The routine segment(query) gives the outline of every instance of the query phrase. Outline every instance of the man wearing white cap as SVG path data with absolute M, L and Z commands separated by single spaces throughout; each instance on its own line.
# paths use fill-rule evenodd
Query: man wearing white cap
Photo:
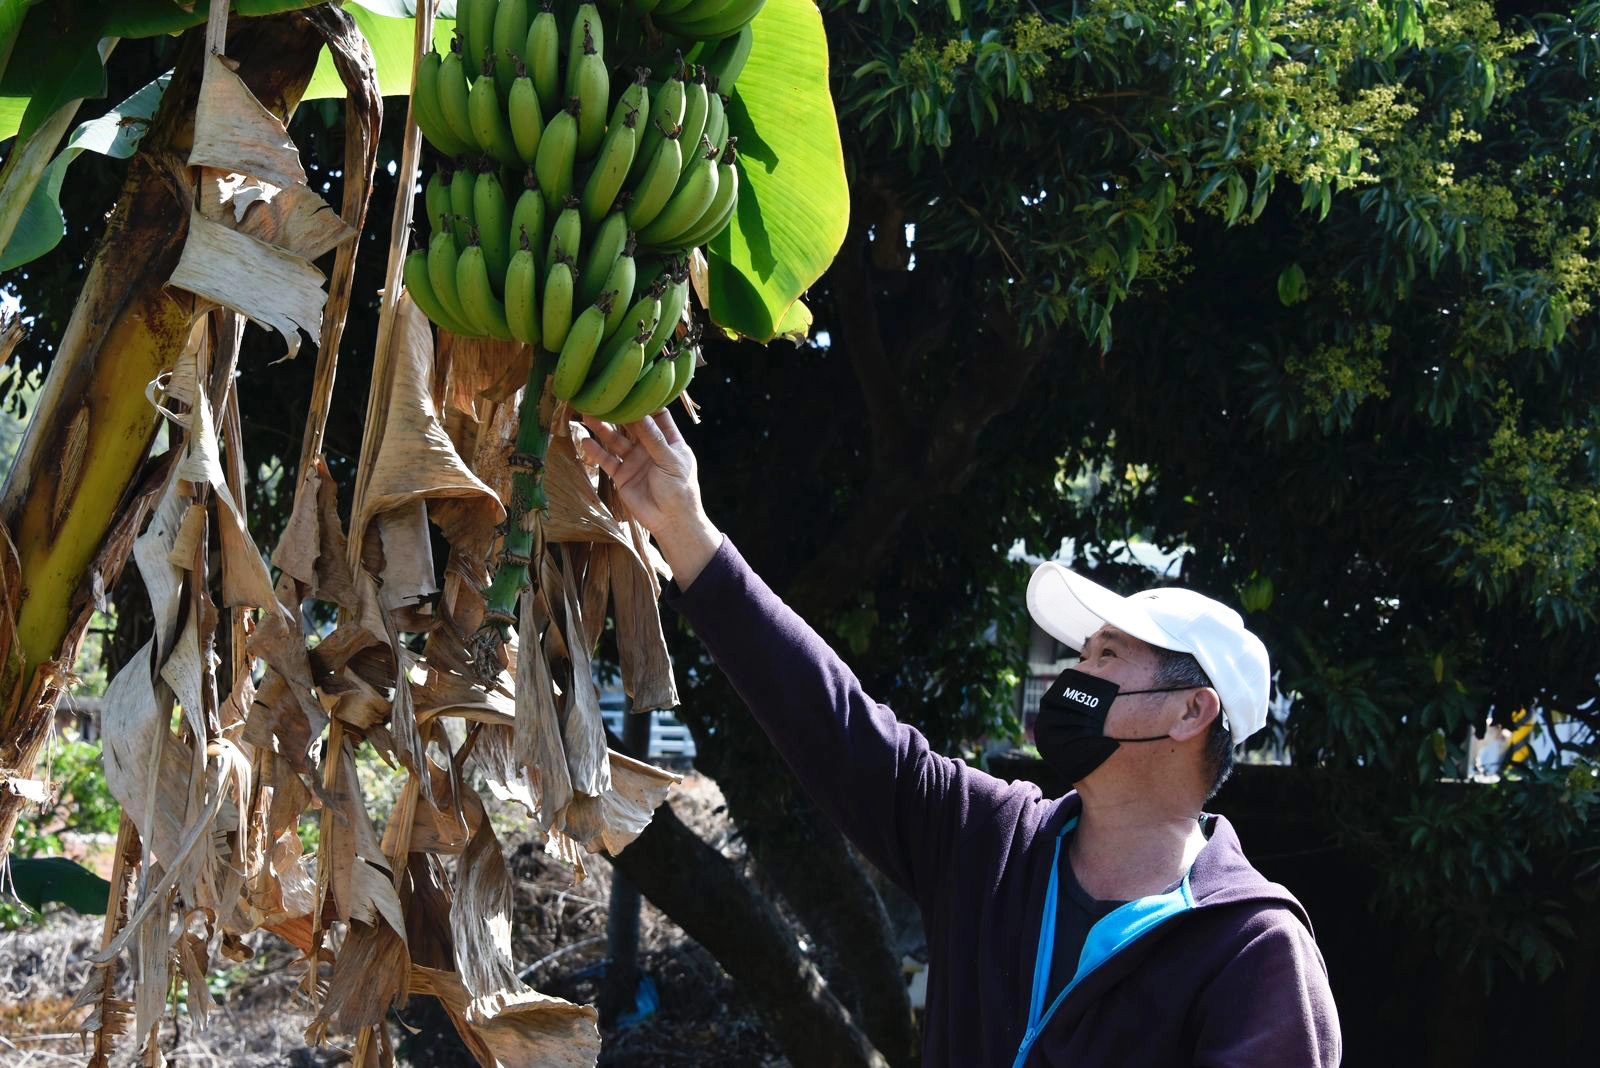
M 1041 755 L 1077 789 L 1048 799 L 1032 784 L 1005 782 L 933 752 L 922 735 L 869 697 L 837 655 L 757 577 L 702 510 L 694 456 L 666 414 L 620 428 L 590 421 L 583 454 L 610 475 L 629 509 L 654 535 L 676 578 L 669 602 L 685 616 L 815 801 L 870 860 L 918 901 L 930 955 L 922 1063 L 957 1066 L 1209 1066 L 1239 1068 L 1336 1065 L 1341 1051 L 1337 1015 L 1309 919 L 1293 895 L 1254 871 L 1226 819 L 1201 810 L 1231 767 L 1231 747 L 1265 725 L 1269 684 L 1267 651 L 1232 609 L 1192 591 L 1168 588 L 1122 597 L 1055 563 L 1044 564 L 1029 582 L 1028 608 L 1039 625 L 1082 655 L 1043 697 L 1035 731 Z

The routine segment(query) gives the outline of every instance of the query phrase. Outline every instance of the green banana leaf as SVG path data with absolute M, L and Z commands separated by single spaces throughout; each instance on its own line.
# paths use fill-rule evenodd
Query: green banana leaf
M 48 166 L 25 206 L 11 237 L 0 253 L 0 271 L 9 270 L 52 251 L 65 235 L 65 219 L 60 204 L 60 192 L 67 169 L 81 152 L 88 150 L 115 158 L 126 158 L 132 154 L 148 126 L 147 121 L 153 116 L 171 76 L 168 70 L 101 117 L 81 124 L 73 131 L 66 144 Z
M 708 247 L 712 318 L 718 325 L 761 342 L 809 328 L 809 312 L 791 312 L 801 296 L 826 270 L 842 245 L 848 223 L 849 199 L 837 122 L 829 89 L 827 44 L 820 15 L 812 0 L 769 0 L 754 22 L 754 46 L 728 107 L 730 132 L 738 136 L 740 195 L 734 223 Z
M 64 857 L 34 857 L 30 858 L 13 858 L 10 863 L 10 878 L 17 898 L 34 912 L 40 912 L 47 903 L 59 901 L 80 913 L 88 915 L 104 914 L 111 889 L 109 882 L 91 871 Z
M 16 37 L 27 9 L 35 5 L 40 0 L 0 0 L 0 78 L 2 78 L 14 46 Z
M 15 134 L 24 140 L 66 100 L 103 97 L 107 80 L 98 45 L 103 38 L 139 38 L 178 32 L 206 21 L 210 0 L 196 0 L 191 9 L 175 0 L 51 0 L 48 4 L 27 0 L 0 0 L 0 55 L 8 58 L 0 69 L 0 141 Z M 233 0 L 232 12 L 239 16 L 255 16 L 310 6 L 316 0 Z
M 19 133 L 19 144 L 63 104 L 70 100 L 104 96 L 107 81 L 99 50 L 108 13 L 98 5 L 77 0 L 39 5 L 28 10 L 16 26 L 10 57 L 0 81 L 0 95 L 8 99 L 1 112 L 8 124 L 0 129 L 0 138 Z

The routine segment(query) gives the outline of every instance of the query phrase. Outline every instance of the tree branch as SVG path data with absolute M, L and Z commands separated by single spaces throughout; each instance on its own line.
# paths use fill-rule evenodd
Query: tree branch
M 884 345 L 870 265 L 867 256 L 866 232 L 874 217 L 862 204 L 852 215 L 852 225 L 840 253 L 830 269 L 830 287 L 838 310 L 840 339 L 859 384 L 866 409 L 874 465 L 893 464 L 909 456 L 915 447 L 901 392 L 899 376 Z
M 962 491 L 976 471 L 977 441 L 987 424 L 1016 406 L 1027 380 L 1057 335 L 1052 330 L 1025 346 L 999 297 L 992 299 L 985 320 L 985 334 L 994 344 L 980 351 L 974 344 L 959 379 L 935 414 L 922 423 L 932 431 L 923 435 L 924 450 L 910 462 L 886 465 L 874 454 L 873 471 L 863 489 L 859 506 L 784 591 L 786 601 L 803 616 L 817 621 L 830 614 L 867 584 L 897 540 L 900 529 L 912 511 L 933 500 Z

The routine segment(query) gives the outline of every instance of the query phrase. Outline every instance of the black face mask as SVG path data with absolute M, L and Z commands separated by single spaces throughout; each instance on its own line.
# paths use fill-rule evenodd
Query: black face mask
M 1115 738 L 1104 735 L 1105 723 L 1111 704 L 1117 697 L 1137 694 L 1176 692 L 1197 688 L 1192 685 L 1129 691 L 1121 691 L 1117 683 L 1074 669 L 1068 669 L 1061 674 L 1042 698 L 1034 729 L 1035 740 L 1041 757 L 1073 785 L 1085 778 L 1108 759 L 1120 744 L 1167 740 L 1168 734 L 1136 738 Z

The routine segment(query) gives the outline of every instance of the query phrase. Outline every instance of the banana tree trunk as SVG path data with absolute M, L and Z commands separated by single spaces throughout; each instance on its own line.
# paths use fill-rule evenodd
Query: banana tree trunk
M 29 780 L 90 611 L 95 573 L 115 571 L 131 545 L 106 540 L 131 498 L 159 419 L 145 395 L 146 384 L 172 367 L 189 333 L 195 298 L 165 287 L 185 243 L 193 183 L 187 161 L 192 140 L 205 34 L 191 30 L 181 47 L 174 77 L 129 172 L 0 500 L 0 522 L 16 552 L 6 571 L 1 608 L 13 625 L 0 630 L 0 861 L 8 853 L 15 823 L 26 801 L 17 785 Z M 314 11 L 233 20 L 226 49 L 240 76 L 264 105 L 286 120 L 309 82 L 325 39 Z

